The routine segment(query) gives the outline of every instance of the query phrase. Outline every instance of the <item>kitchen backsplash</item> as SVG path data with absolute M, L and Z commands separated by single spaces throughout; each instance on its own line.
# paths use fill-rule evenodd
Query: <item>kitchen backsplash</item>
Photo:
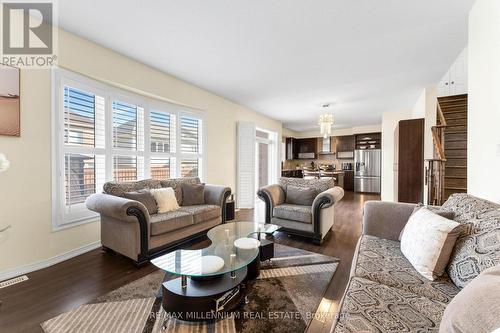
M 316 164 L 324 164 L 335 165 L 337 170 L 341 170 L 341 163 L 354 163 L 354 160 L 346 159 L 337 160 L 333 155 L 320 155 L 315 159 L 305 159 L 287 160 L 283 161 L 283 169 L 295 169 L 304 165 L 310 165 L 312 161 Z

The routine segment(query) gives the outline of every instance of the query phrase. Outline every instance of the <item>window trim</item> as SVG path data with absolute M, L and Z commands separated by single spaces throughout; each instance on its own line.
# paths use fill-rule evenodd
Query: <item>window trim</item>
M 174 173 L 171 177 L 180 177 L 181 161 L 182 157 L 196 156 L 201 161 L 198 173 L 203 182 L 206 177 L 207 153 L 206 112 L 201 110 L 170 102 L 158 97 L 140 95 L 131 91 L 98 81 L 80 74 L 60 68 L 51 69 L 51 174 L 52 178 L 51 197 L 52 202 L 51 206 L 52 228 L 53 232 L 84 224 L 95 222 L 99 220 L 99 215 L 84 208 L 82 216 L 68 219 L 65 215 L 64 198 L 65 194 L 64 181 L 64 154 L 72 152 L 72 147 L 65 146 L 63 137 L 64 123 L 64 107 L 62 103 L 63 94 L 61 88 L 66 85 L 102 96 L 105 100 L 105 148 L 77 147 L 73 150 L 82 153 L 87 150 L 89 155 L 105 155 L 105 182 L 113 180 L 113 156 L 140 156 L 144 159 L 142 174 L 138 169 L 138 178 L 147 179 L 151 177 L 150 162 L 152 158 L 175 158 L 175 167 L 170 166 L 170 170 Z M 113 148 L 113 142 L 112 103 L 114 99 L 143 108 L 143 150 L 131 150 L 117 149 Z M 176 125 L 175 142 L 176 148 L 175 153 L 152 152 L 150 145 L 150 110 L 166 112 L 175 116 Z M 180 119 L 183 115 L 198 118 L 201 122 L 201 135 L 199 139 L 201 150 L 201 154 L 182 154 L 180 148 L 181 143 L 180 132 Z M 97 187 L 96 192 L 101 191 Z

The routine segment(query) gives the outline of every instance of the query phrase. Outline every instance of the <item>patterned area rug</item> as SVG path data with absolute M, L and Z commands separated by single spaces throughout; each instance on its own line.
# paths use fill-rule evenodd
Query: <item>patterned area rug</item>
M 338 259 L 281 245 L 275 243 L 275 257 L 269 262 L 262 263 L 260 275 L 258 279 L 248 283 L 248 293 L 249 303 L 243 305 L 229 317 L 215 322 L 206 322 L 190 323 L 167 316 L 161 307 L 161 299 L 156 296 L 163 280 L 173 278 L 161 271 L 157 271 L 98 298 L 92 303 L 83 305 L 72 311 L 60 315 L 42 323 L 41 326 L 46 333 L 73 333 L 128 332 L 147 333 L 182 332 L 303 332 L 311 320 L 338 265 Z

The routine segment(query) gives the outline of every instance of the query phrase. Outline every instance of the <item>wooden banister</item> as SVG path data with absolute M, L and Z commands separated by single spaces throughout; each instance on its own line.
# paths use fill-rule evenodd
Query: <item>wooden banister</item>
M 439 120 L 440 124 L 438 125 L 447 126 L 447 123 L 442 110 L 440 104 L 438 100 L 437 103 L 437 113 Z

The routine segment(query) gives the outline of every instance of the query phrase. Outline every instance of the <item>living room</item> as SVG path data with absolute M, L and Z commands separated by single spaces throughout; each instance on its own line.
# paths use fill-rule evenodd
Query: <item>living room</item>
M 73 1 L 1 2 L 3 28 L 0 74 L 0 332 L 174 332 L 178 331 L 253 332 L 267 331 L 312 332 L 491 332 L 500 327 L 500 195 L 500 177 L 493 176 L 500 167 L 499 107 L 500 5 L 496 0 L 388 1 L 377 2 L 223 1 L 142 1 Z

